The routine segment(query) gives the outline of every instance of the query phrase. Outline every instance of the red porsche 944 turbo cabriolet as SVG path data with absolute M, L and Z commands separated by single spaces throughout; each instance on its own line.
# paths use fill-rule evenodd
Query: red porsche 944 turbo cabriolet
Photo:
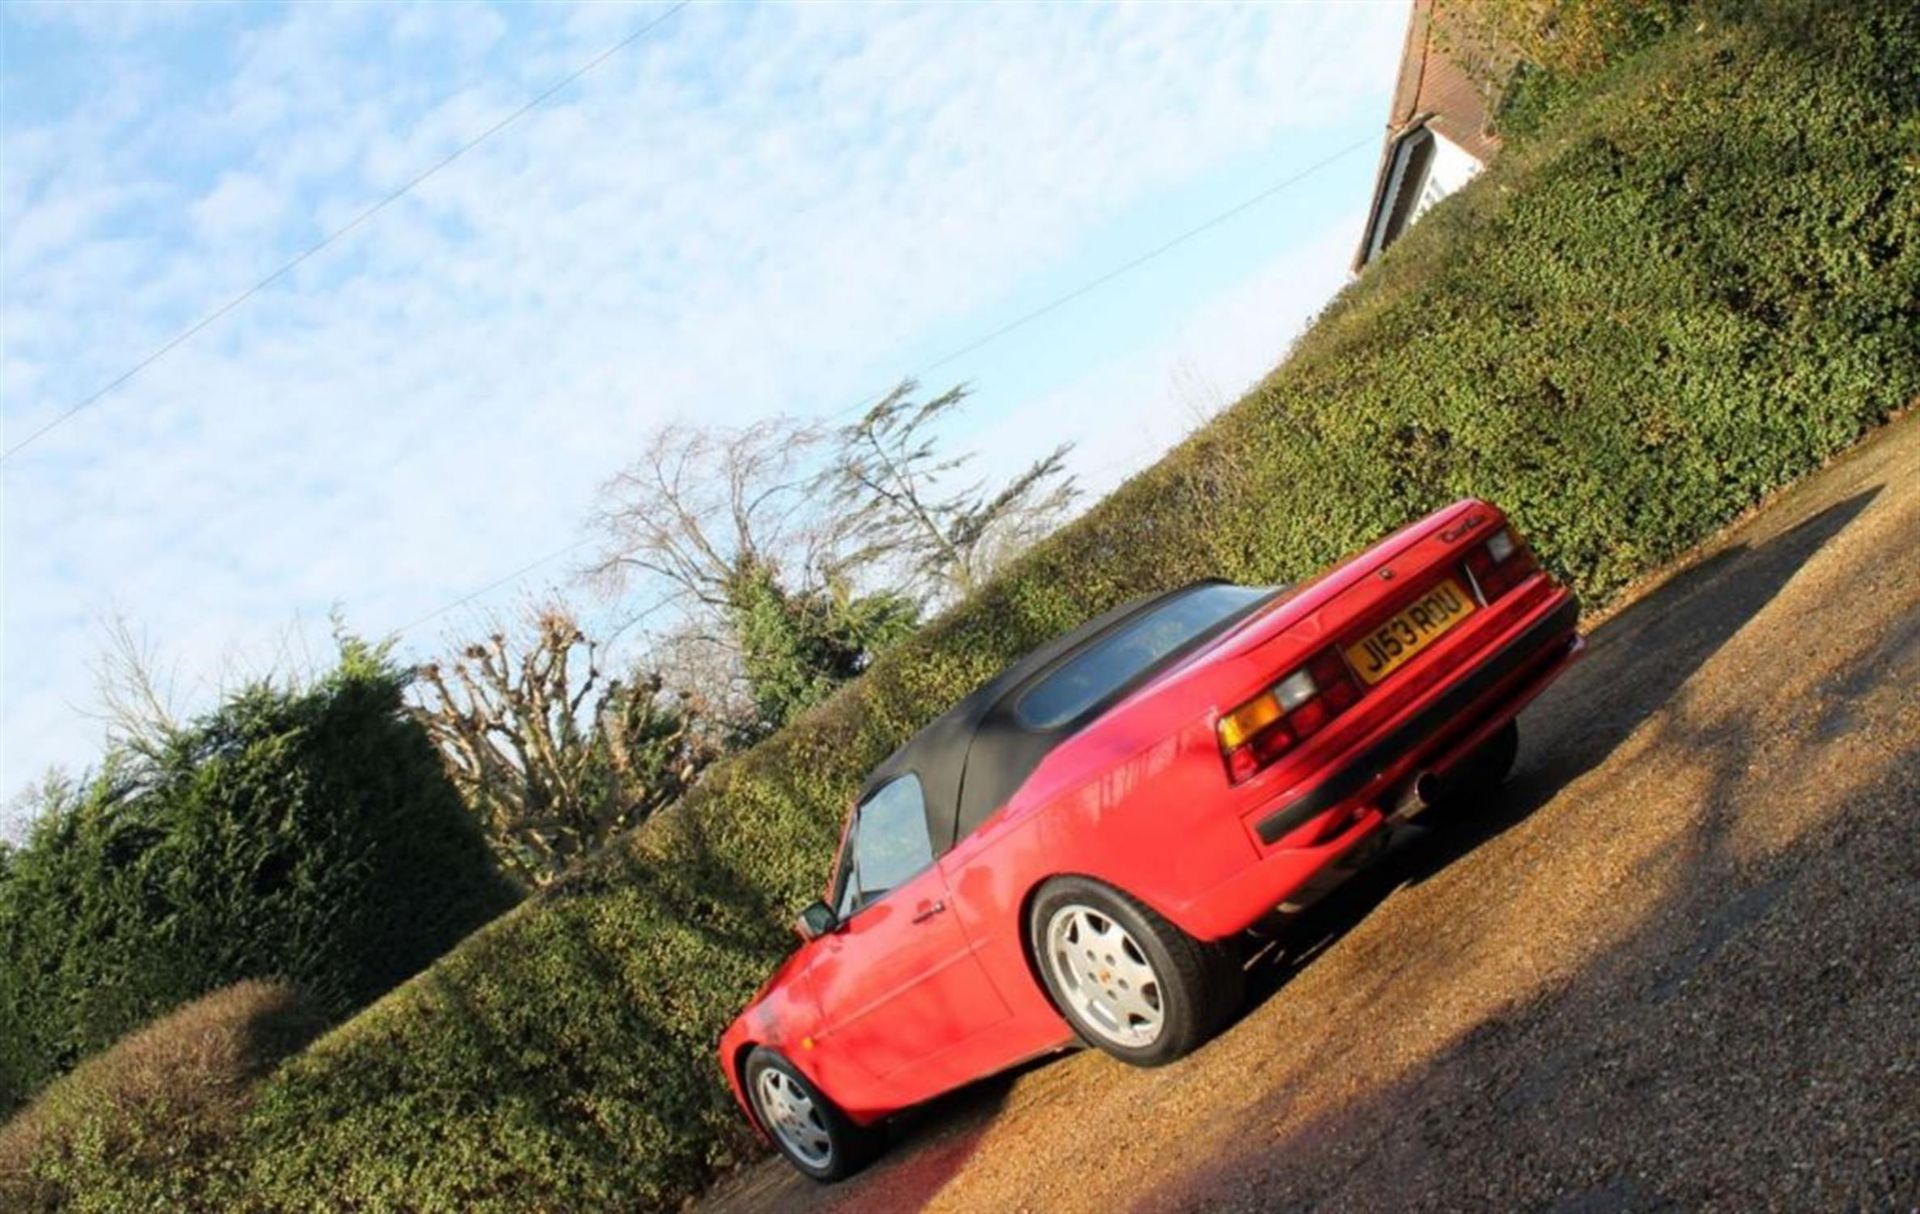
M 1543 572 L 1496 506 L 1469 499 L 1430 515 L 1310 582 L 1282 590 L 1206 582 L 1117 608 L 1021 659 L 914 736 L 871 775 L 852 808 L 824 899 L 805 908 L 797 927 L 803 942 L 722 1036 L 719 1062 L 748 1116 L 803 1173 L 832 1180 L 865 1162 L 886 1115 L 1079 1039 L 1135 1065 L 1160 1065 L 1193 1050 L 1234 1012 L 1241 974 L 1234 940 L 1353 869 L 1391 827 L 1438 800 L 1465 799 L 1505 777 L 1517 748 L 1516 714 L 1580 653 L 1575 598 Z

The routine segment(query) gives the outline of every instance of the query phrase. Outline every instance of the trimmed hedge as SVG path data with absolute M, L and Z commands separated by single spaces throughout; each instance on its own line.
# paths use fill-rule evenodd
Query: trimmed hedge
M 248 980 L 201 998 L 133 1034 L 55 1081 L 22 1113 L 0 1128 L 0 1207 L 10 1211 L 188 1209 L 199 1197 L 201 1176 L 181 1161 L 201 1162 L 230 1138 L 251 1103 L 254 1086 L 275 1064 L 313 1039 L 324 1026 L 324 1018 L 290 987 Z
M 24 846 L 0 864 L 0 1110 L 8 1110 L 49 1079 L 129 1031 L 207 992 L 244 978 L 282 977 L 297 981 L 321 1010 L 338 1020 L 386 992 L 517 901 L 518 891 L 501 876 L 420 726 L 401 711 L 405 677 L 380 654 L 348 641 L 337 669 L 304 691 L 255 684 L 137 754 L 118 751 L 90 784 L 51 793 Z
M 710 1051 L 721 1028 L 787 946 L 787 913 L 818 890 L 844 803 L 866 770 L 915 728 L 1022 651 L 1119 600 L 1205 574 L 1266 581 L 1304 575 L 1427 509 L 1469 493 L 1509 506 L 1545 560 L 1593 602 L 1713 531 L 1767 491 L 1811 469 L 1920 392 L 1920 77 L 1920 19 L 1909 5 L 1831 10 L 1801 23 L 1692 27 L 1611 71 L 1584 106 L 1569 110 L 1440 207 L 1335 302 L 1285 365 L 1223 417 L 799 722 L 712 774 L 693 794 L 276 1071 L 206 1192 L 218 1208 L 499 1210 L 672 1208 L 752 1145 L 717 1076 Z

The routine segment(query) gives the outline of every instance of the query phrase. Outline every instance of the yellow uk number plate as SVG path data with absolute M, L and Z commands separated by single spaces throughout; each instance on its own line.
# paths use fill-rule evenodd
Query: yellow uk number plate
M 1369 685 L 1376 684 L 1410 660 L 1430 644 L 1475 610 L 1475 603 L 1456 581 L 1448 578 L 1360 641 L 1345 648 L 1346 656 L 1363 681 Z

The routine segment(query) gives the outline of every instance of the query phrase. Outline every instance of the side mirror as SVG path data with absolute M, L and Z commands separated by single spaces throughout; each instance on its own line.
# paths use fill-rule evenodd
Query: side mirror
M 834 930 L 840 923 L 833 910 L 824 901 L 814 901 L 801 911 L 794 925 L 794 930 L 803 942 L 809 942 Z

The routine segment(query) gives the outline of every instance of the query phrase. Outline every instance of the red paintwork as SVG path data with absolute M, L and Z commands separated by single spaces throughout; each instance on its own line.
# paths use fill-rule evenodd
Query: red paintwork
M 1538 660 L 1513 672 L 1329 810 L 1267 847 L 1253 827 L 1272 808 L 1352 765 L 1355 756 L 1478 668 L 1508 641 L 1568 603 L 1570 594 L 1539 572 L 1458 624 L 1313 737 L 1237 787 L 1229 784 L 1216 735 L 1217 720 L 1331 643 L 1355 640 L 1447 575 L 1459 577 L 1463 554 L 1506 525 L 1501 511 L 1471 498 L 1434 513 L 1285 595 L 1148 683 L 1050 753 L 1009 802 L 926 871 L 791 956 L 721 1038 L 720 1063 L 744 1109 L 740 1064 L 753 1044 L 777 1048 L 857 1122 L 866 1123 L 1075 1040 L 1031 967 L 1023 938 L 1027 899 L 1047 878 L 1065 873 L 1092 876 L 1128 892 L 1198 939 L 1220 939 L 1243 931 L 1386 822 L 1393 794 L 1419 771 L 1441 772 L 1505 723 L 1577 656 L 1582 642 L 1570 631 Z M 941 901 L 948 911 L 915 923 L 914 915 Z

